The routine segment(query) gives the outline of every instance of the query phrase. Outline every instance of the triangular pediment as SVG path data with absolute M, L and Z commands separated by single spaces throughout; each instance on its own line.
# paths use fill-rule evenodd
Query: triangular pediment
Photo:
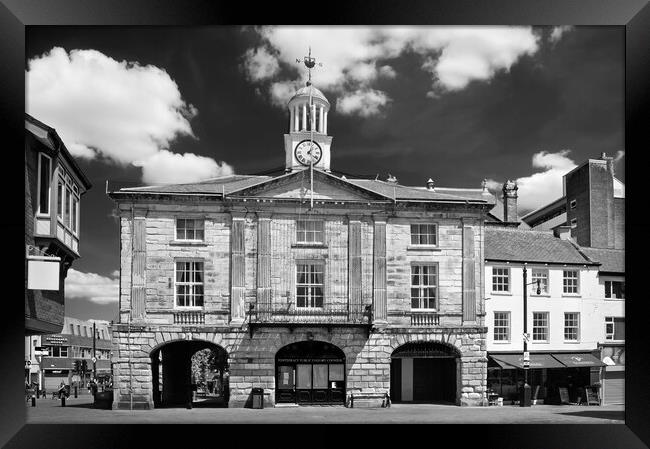
M 312 185 L 309 168 L 301 171 L 279 176 L 233 193 L 230 195 L 254 198 L 297 200 L 307 200 L 311 198 L 311 189 Z M 366 201 L 389 200 L 385 196 L 348 182 L 333 175 L 314 169 L 313 174 L 313 199 L 320 201 Z

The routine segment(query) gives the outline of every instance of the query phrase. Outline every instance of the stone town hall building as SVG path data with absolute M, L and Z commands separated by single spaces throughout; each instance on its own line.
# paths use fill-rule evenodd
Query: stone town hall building
M 382 403 L 388 393 L 393 402 L 448 402 L 460 405 L 477 405 L 483 397 L 487 372 L 484 291 L 484 223 L 495 198 L 484 189 L 439 188 L 431 182 L 420 187 L 402 186 L 395 180 L 349 179 L 330 169 L 331 138 L 326 127 L 330 103 L 320 91 L 308 83 L 289 100 L 290 126 L 284 137 L 287 170 L 275 176 L 232 175 L 188 184 L 125 188 L 109 193 L 119 211 L 121 264 L 119 322 L 114 327 L 115 408 L 146 408 L 187 403 L 191 355 L 200 349 L 213 348 L 229 373 L 229 407 L 250 406 L 252 388 L 263 387 L 265 406 L 281 403 L 348 403 L 354 394 L 356 403 Z

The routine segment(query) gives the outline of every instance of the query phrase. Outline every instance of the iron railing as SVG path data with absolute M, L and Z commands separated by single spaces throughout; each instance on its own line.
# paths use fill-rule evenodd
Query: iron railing
M 305 323 L 314 324 L 370 324 L 372 321 L 372 309 L 370 305 L 362 304 L 357 305 L 339 304 L 326 304 L 322 307 L 318 308 L 305 308 L 297 307 L 292 303 L 288 304 L 251 304 L 250 312 L 250 322 L 262 324 L 276 323 L 299 324 Z

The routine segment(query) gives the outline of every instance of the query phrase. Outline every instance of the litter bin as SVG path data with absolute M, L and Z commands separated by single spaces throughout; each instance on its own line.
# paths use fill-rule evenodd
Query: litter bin
M 99 409 L 108 409 L 108 410 L 112 409 L 113 397 L 113 390 L 106 390 L 102 392 L 96 392 L 94 396 L 94 408 Z
M 264 392 L 263 388 L 256 387 L 252 389 L 252 408 L 255 409 L 263 409 L 264 407 L 263 400 L 264 396 Z

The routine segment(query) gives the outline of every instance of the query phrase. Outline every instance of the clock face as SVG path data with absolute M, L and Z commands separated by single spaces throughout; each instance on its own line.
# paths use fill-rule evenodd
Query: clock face
M 322 151 L 320 147 L 317 142 L 311 142 L 308 140 L 304 140 L 297 145 L 295 149 L 295 156 L 298 161 L 303 165 L 317 164 L 320 160 L 322 156 Z

